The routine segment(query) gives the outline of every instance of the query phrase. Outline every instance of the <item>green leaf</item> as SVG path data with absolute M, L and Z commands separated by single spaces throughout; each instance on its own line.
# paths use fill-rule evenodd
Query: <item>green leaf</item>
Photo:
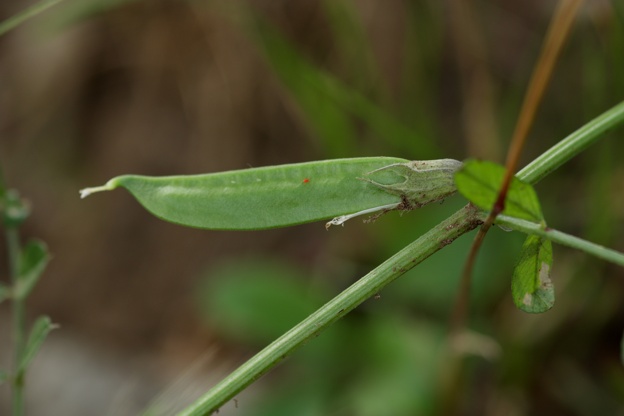
M 49 317 L 44 316 L 38 318 L 33 325 L 26 344 L 20 356 L 21 356 L 17 370 L 17 375 L 25 372 L 28 366 L 36 354 L 37 354 L 50 331 L 58 327 L 52 323 Z
M 31 240 L 24 248 L 20 256 L 18 280 L 16 285 L 15 294 L 16 298 L 23 300 L 29 295 L 41 276 L 48 262 L 50 257 L 45 243 L 38 240 Z
M 359 178 L 374 170 L 393 164 L 408 162 L 403 159 L 383 157 L 343 159 L 274 166 L 192 176 L 151 177 L 132 175 L 119 176 L 108 181 L 106 185 L 81 191 L 82 198 L 94 192 L 124 187 L 150 212 L 161 219 L 187 226 L 209 229 L 236 230 L 264 229 L 288 226 L 325 219 L 341 215 L 399 204 L 402 198 Z M 403 182 L 405 178 L 388 173 L 377 179 L 385 184 Z
M 515 268 L 512 280 L 512 294 L 514 302 L 519 309 L 529 313 L 541 313 L 550 309 L 554 304 L 555 298 L 554 287 L 550 278 L 550 274 L 552 263 L 552 245 L 550 241 L 535 235 L 529 235 L 523 245 L 519 261 Z
M 487 211 L 491 210 L 498 196 L 505 172 L 504 167 L 489 161 L 469 160 L 464 163 L 463 168 L 455 174 L 455 180 L 458 191 L 476 206 Z M 543 222 L 543 216 L 537 195 L 532 186 L 514 177 L 511 182 L 505 203 L 505 208 L 502 213 L 509 216 L 537 222 Z

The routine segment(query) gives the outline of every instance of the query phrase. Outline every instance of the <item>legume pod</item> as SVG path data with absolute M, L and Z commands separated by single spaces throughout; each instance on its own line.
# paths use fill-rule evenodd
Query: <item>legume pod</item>
M 155 177 L 136 175 L 124 175 L 113 178 L 103 186 L 81 190 L 82 198 L 92 193 L 122 187 L 126 189 L 150 212 L 161 219 L 187 226 L 208 229 L 231 230 L 249 230 L 282 227 L 321 220 L 361 211 L 365 213 L 383 210 L 398 209 L 406 197 L 383 188 L 408 182 L 408 178 L 395 169 L 383 169 L 389 166 L 406 164 L 408 160 L 386 157 L 369 157 L 365 158 L 341 159 L 274 166 L 198 175 Z M 452 190 L 446 181 L 441 192 L 446 196 L 456 191 L 452 182 L 453 170 L 450 174 Z M 430 182 L 426 188 L 433 188 Z M 422 178 L 427 182 L 427 175 Z

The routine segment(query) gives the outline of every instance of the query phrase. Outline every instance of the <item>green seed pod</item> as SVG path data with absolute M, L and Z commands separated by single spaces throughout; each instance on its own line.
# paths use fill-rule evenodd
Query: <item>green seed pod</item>
M 233 230 L 263 229 L 288 226 L 331 218 L 337 215 L 328 225 L 339 224 L 354 216 L 369 213 L 381 213 L 397 209 L 412 209 L 443 198 L 454 192 L 451 170 L 458 168 L 460 162 L 447 160 L 423 162 L 409 162 L 404 159 L 384 157 L 372 157 L 311 162 L 187 176 L 151 177 L 135 175 L 123 175 L 112 179 L 103 186 L 81 190 L 82 198 L 94 192 L 124 187 L 149 211 L 161 219 L 187 226 L 210 229 Z

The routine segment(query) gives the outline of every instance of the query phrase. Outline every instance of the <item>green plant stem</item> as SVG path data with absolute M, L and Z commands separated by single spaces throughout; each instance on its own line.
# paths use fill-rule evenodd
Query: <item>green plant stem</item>
M 11 304 L 12 314 L 12 323 L 13 343 L 14 359 L 12 387 L 12 416 L 21 416 L 24 412 L 23 387 L 23 372 L 17 370 L 21 359 L 21 354 L 24 349 L 25 337 L 25 317 L 24 304 L 23 300 L 13 295 Z M 18 266 L 20 254 L 20 249 L 19 234 L 16 226 L 8 226 L 5 232 L 6 236 L 8 255 L 9 269 L 13 290 L 18 286 Z
M 562 245 L 577 249 L 602 259 L 619 265 L 624 267 L 624 254 L 614 250 L 550 228 L 545 228 L 540 224 L 508 216 L 499 215 L 496 220 L 496 224 L 529 234 L 537 235 Z
M 624 121 L 624 101 L 623 101 L 589 122 L 562 140 L 538 157 L 517 173 L 517 177 L 526 182 L 531 184 L 535 184 L 563 164 L 578 154 L 600 138 L 608 131 L 623 123 Z
M 9 215 L 7 213 L 9 203 L 8 192 L 2 170 L 0 168 L 0 217 L 4 220 L 8 267 L 11 283 L 11 303 L 13 354 L 12 383 L 12 416 L 21 416 L 24 414 L 23 381 L 24 381 L 23 372 L 17 370 L 20 365 L 22 352 L 25 344 L 25 313 L 23 300 L 13 295 L 18 285 L 19 273 L 19 264 L 21 252 L 19 234 L 17 225 L 8 219 Z
M 0 36 L 1 36 L 18 26 L 25 21 L 33 17 L 58 3 L 59 3 L 63 0 L 43 0 L 39 2 L 17 14 L 1 22 L 0 23 Z
M 178 415 L 195 416 L 211 414 L 250 384 L 263 375 L 307 341 L 317 336 L 330 325 L 366 300 L 372 297 L 384 287 L 440 249 L 449 244 L 458 237 L 478 226 L 481 222 L 475 219 L 476 212 L 474 208 L 468 205 L 455 213 L 363 277 L 257 354 L 215 386 L 197 401 Z

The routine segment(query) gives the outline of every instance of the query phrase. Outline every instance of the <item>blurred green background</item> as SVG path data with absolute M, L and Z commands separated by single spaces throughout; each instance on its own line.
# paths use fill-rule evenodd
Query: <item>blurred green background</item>
M 152 414 L 173 414 L 277 336 L 466 202 L 459 196 L 402 216 L 393 212 L 368 225 L 356 220 L 327 231 L 321 223 L 269 231 L 231 233 L 188 229 L 158 221 L 122 191 L 79 201 L 78 190 L 124 173 L 159 175 L 200 173 L 331 158 L 386 155 L 415 159 L 476 157 L 502 162 L 528 80 L 556 2 L 545 1 L 270 0 L 226 1 L 104 0 L 66 0 L 0 39 L 0 163 L 8 183 L 31 202 L 33 210 L 22 235 L 47 241 L 54 258 L 28 303 L 30 317 L 47 314 L 62 327 L 51 335 L 27 377 L 27 414 L 100 415 L 135 414 L 151 405 Z M 553 310 L 535 317 L 516 310 L 510 296 L 510 276 L 523 236 L 496 229 L 489 234 L 478 261 L 472 296 L 470 328 L 475 331 L 459 395 L 449 397 L 442 388 L 443 349 L 458 278 L 472 236 L 464 236 L 404 276 L 321 335 L 223 409 L 219 415 L 438 415 L 450 399 L 456 402 L 461 415 L 624 415 L 624 370 L 619 357 L 624 322 L 624 271 L 577 252 L 556 245 L 553 275 L 558 300 Z M 524 164 L 594 117 L 624 99 L 624 3 L 593 0 L 586 3 L 557 66 L 522 159 Z M 624 251 L 624 129 L 617 130 L 536 186 L 550 226 Z M 0 307 L 0 357 L 6 369 L 9 354 L 9 309 L 4 303 Z M 0 5 L 1 20 L 24 10 L 24 1 L 4 0 Z M 8 414 L 9 388 L 0 386 L 0 414 Z

